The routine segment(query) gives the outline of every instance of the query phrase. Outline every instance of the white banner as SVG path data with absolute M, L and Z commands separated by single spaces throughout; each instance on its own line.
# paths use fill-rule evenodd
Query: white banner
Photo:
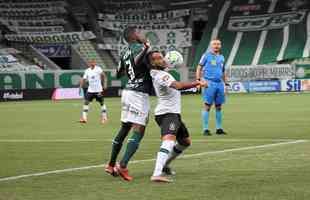
M 14 32 L 21 33 L 25 34 L 26 33 L 30 33 L 28 34 L 34 33 L 38 34 L 47 33 L 60 33 L 64 31 L 64 30 L 63 26 L 40 26 L 36 27 L 28 26 L 11 26 L 7 27 L 12 31 Z
M 0 11 L 0 17 L 17 17 L 21 16 L 25 17 L 38 16 L 44 16 L 52 14 L 64 14 L 67 12 L 65 8 L 63 7 L 48 7 L 46 8 L 24 8 L 18 9 L 12 8 L 14 9 L 9 9 L 1 8 Z
M 143 29 L 142 34 L 144 34 L 150 42 L 153 47 L 158 46 L 174 46 L 178 48 L 189 47 L 192 45 L 192 29 L 190 28 L 185 29 L 158 30 L 150 30 L 152 31 L 144 30 Z
M 64 1 L 59 1 L 41 2 L 12 2 L 5 0 L 1 1 L 0 2 L 0 9 L 22 9 L 29 8 L 33 9 L 38 8 L 57 7 L 63 7 L 67 6 L 67 3 Z
M 32 34 L 11 34 L 5 35 L 5 38 L 9 41 L 19 42 L 34 43 L 73 43 L 85 40 L 89 40 L 97 37 L 91 31 L 87 31 L 85 32 L 71 32 L 52 34 L 42 34 L 38 35 Z
M 258 65 L 256 66 L 248 65 L 232 66 L 227 69 L 227 73 L 230 81 L 235 81 L 256 80 L 277 79 L 293 79 L 295 76 L 295 67 L 294 65 L 284 64 L 277 64 L 273 65 Z
M 151 13 L 128 13 L 108 14 L 104 14 L 100 13 L 98 14 L 98 18 L 99 20 L 108 21 L 115 21 L 127 23 L 138 23 L 146 21 L 160 21 L 169 20 L 182 17 L 189 16 L 190 14 L 190 9 L 182 9 L 178 10 L 166 11 L 161 12 Z
M 157 30 L 152 30 L 150 31 L 146 30 L 142 30 L 142 34 L 143 34 L 147 37 L 151 44 L 152 48 L 152 50 L 167 51 L 172 50 L 177 50 L 181 52 L 183 52 L 183 48 L 189 47 L 192 46 L 192 29 L 190 28 L 185 28 L 187 29 Z M 100 49 L 109 50 L 114 50 L 121 51 L 127 47 L 127 43 L 122 39 L 117 45 L 117 43 L 107 44 L 102 44 L 98 45 L 99 50 Z
M 20 26 L 22 27 L 27 26 L 25 27 L 34 26 L 52 26 L 63 25 L 67 22 L 63 19 L 56 19 L 44 20 L 46 19 L 40 20 L 9 20 L 1 19 L 0 17 L 0 22 L 9 27 L 10 26 Z
M 231 31 L 257 31 L 262 30 L 279 29 L 291 24 L 298 24 L 303 21 L 307 13 L 307 11 L 303 10 L 300 10 L 296 11 L 280 13 L 266 14 L 262 15 L 240 16 L 234 16 L 229 19 L 228 27 L 227 29 Z
M 151 44 L 152 48 L 152 50 L 167 51 L 172 50 L 177 50 L 181 52 L 183 52 L 183 48 L 189 47 L 192 46 L 192 29 L 188 28 L 184 29 L 160 30 L 152 30 L 150 31 L 146 30 L 142 30 L 142 34 L 143 34 L 147 37 Z M 121 51 L 127 47 L 127 43 L 123 40 L 117 43 L 112 40 L 106 40 L 106 42 L 112 42 L 110 43 L 102 44 L 98 45 L 98 48 L 104 50 L 114 50 Z
M 150 21 L 134 22 L 130 22 L 126 23 L 117 21 L 98 21 L 99 26 L 102 28 L 108 29 L 110 30 L 119 31 L 124 29 L 128 26 L 137 27 L 135 28 L 147 30 L 160 29 L 169 29 L 184 28 L 186 24 L 182 18 L 175 18 L 177 19 L 158 21 Z
M 133 12 L 144 12 L 158 10 L 164 10 L 165 8 L 166 7 L 162 3 L 150 0 L 132 0 L 130 1 L 102 1 L 102 7 L 101 9 L 105 12 L 128 12 L 126 13 Z
M 23 15 L 19 16 L 0 16 L 0 19 L 4 21 L 13 20 L 17 21 L 22 20 L 32 21 L 33 20 L 37 21 L 46 20 L 56 20 L 63 19 L 62 17 L 57 15 L 58 14 L 50 14 L 52 15 L 40 16 L 21 16 Z

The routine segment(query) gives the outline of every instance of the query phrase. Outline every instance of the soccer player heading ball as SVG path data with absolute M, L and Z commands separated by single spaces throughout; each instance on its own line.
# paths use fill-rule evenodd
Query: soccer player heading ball
M 161 133 L 162 143 L 159 151 L 157 155 L 156 164 L 151 181 L 158 182 L 171 182 L 172 180 L 165 175 L 172 175 L 173 173 L 169 165 L 173 160 L 183 152 L 186 148 L 190 146 L 191 142 L 188 130 L 187 129 L 181 118 L 181 94 L 180 89 L 187 89 L 205 85 L 201 81 L 196 81 L 189 83 L 178 82 L 169 73 L 165 71 L 167 64 L 163 56 L 160 52 L 154 51 L 147 55 L 151 69 L 151 74 L 155 91 L 158 98 L 158 103 L 155 110 L 155 119 L 158 125 L 161 129 Z
M 152 90 L 152 81 L 149 73 L 149 69 L 145 61 L 145 57 L 149 48 L 149 44 L 143 35 L 136 29 L 128 26 L 123 33 L 124 39 L 128 42 L 128 46 L 121 55 L 121 59 L 119 63 L 119 67 L 117 71 L 117 78 L 126 75 L 128 79 L 128 82 L 125 89 L 123 90 L 121 102 L 122 103 L 121 122 L 121 127 L 118 133 L 113 140 L 111 156 L 110 160 L 105 169 L 106 172 L 112 175 L 119 174 L 125 181 L 131 181 L 134 177 L 129 176 L 127 166 L 130 159 L 135 154 L 144 135 L 146 125 L 148 121 L 149 109 L 149 95 Z M 131 130 L 132 134 L 128 140 L 127 147 L 123 157 L 118 165 L 116 164 L 116 160 L 125 139 Z
M 85 71 L 83 77 L 80 82 L 80 93 L 84 91 L 84 103 L 83 108 L 82 115 L 80 119 L 80 123 L 86 123 L 89 109 L 89 103 L 93 101 L 93 99 L 97 99 L 96 100 L 101 106 L 101 122 L 104 123 L 107 121 L 107 116 L 106 105 L 104 104 L 103 93 L 107 85 L 107 79 L 105 74 L 101 68 L 97 65 L 95 61 L 91 61 L 88 63 L 89 67 Z M 87 81 L 88 85 L 87 90 L 82 90 L 86 84 Z
M 209 114 L 212 104 L 215 104 L 216 112 L 216 134 L 227 134 L 223 131 L 222 124 L 222 105 L 225 101 L 225 86 L 227 86 L 225 72 L 224 60 L 224 56 L 220 54 L 221 46 L 221 41 L 217 39 L 211 40 L 211 51 L 204 53 L 201 59 L 197 68 L 196 75 L 197 80 L 202 80 L 206 81 L 206 87 L 203 91 L 203 99 L 205 106 L 205 110 L 203 113 L 203 121 L 204 135 L 211 135 L 209 128 Z

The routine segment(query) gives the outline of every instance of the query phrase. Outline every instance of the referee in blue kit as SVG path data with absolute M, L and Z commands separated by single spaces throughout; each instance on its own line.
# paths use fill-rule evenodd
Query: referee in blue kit
M 223 135 L 227 134 L 223 131 L 222 122 L 222 106 L 225 102 L 225 88 L 228 84 L 226 82 L 225 71 L 225 67 L 224 63 L 225 61 L 224 57 L 221 53 L 221 41 L 218 39 L 213 39 L 211 42 L 211 50 L 204 53 L 201 58 L 196 71 L 196 76 L 197 80 L 205 80 L 205 87 L 202 91 L 205 108 L 202 114 L 203 122 L 203 130 L 204 128 L 203 134 L 207 136 L 211 134 L 209 128 L 209 113 L 211 108 L 213 104 L 215 104 L 216 114 L 216 134 Z

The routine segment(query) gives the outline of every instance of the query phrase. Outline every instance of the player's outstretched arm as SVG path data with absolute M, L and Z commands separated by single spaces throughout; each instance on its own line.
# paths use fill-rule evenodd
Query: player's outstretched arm
M 200 81 L 188 82 L 181 82 L 175 81 L 171 83 L 170 86 L 172 88 L 179 89 L 177 90 L 186 89 L 194 88 L 200 85 L 201 83 Z

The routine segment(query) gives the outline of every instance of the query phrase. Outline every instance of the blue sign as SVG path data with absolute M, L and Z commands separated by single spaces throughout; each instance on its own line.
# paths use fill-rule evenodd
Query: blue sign
M 70 45 L 58 44 L 60 45 L 35 45 L 34 47 L 40 51 L 43 54 L 48 57 L 71 57 L 71 49 Z
M 286 83 L 286 90 L 284 90 L 290 92 L 301 91 L 302 89 L 302 81 L 300 80 L 288 80 Z
M 277 80 L 273 80 L 269 81 L 249 81 L 248 84 L 244 84 L 247 85 L 247 90 L 250 92 L 277 92 L 281 91 L 281 82 Z

